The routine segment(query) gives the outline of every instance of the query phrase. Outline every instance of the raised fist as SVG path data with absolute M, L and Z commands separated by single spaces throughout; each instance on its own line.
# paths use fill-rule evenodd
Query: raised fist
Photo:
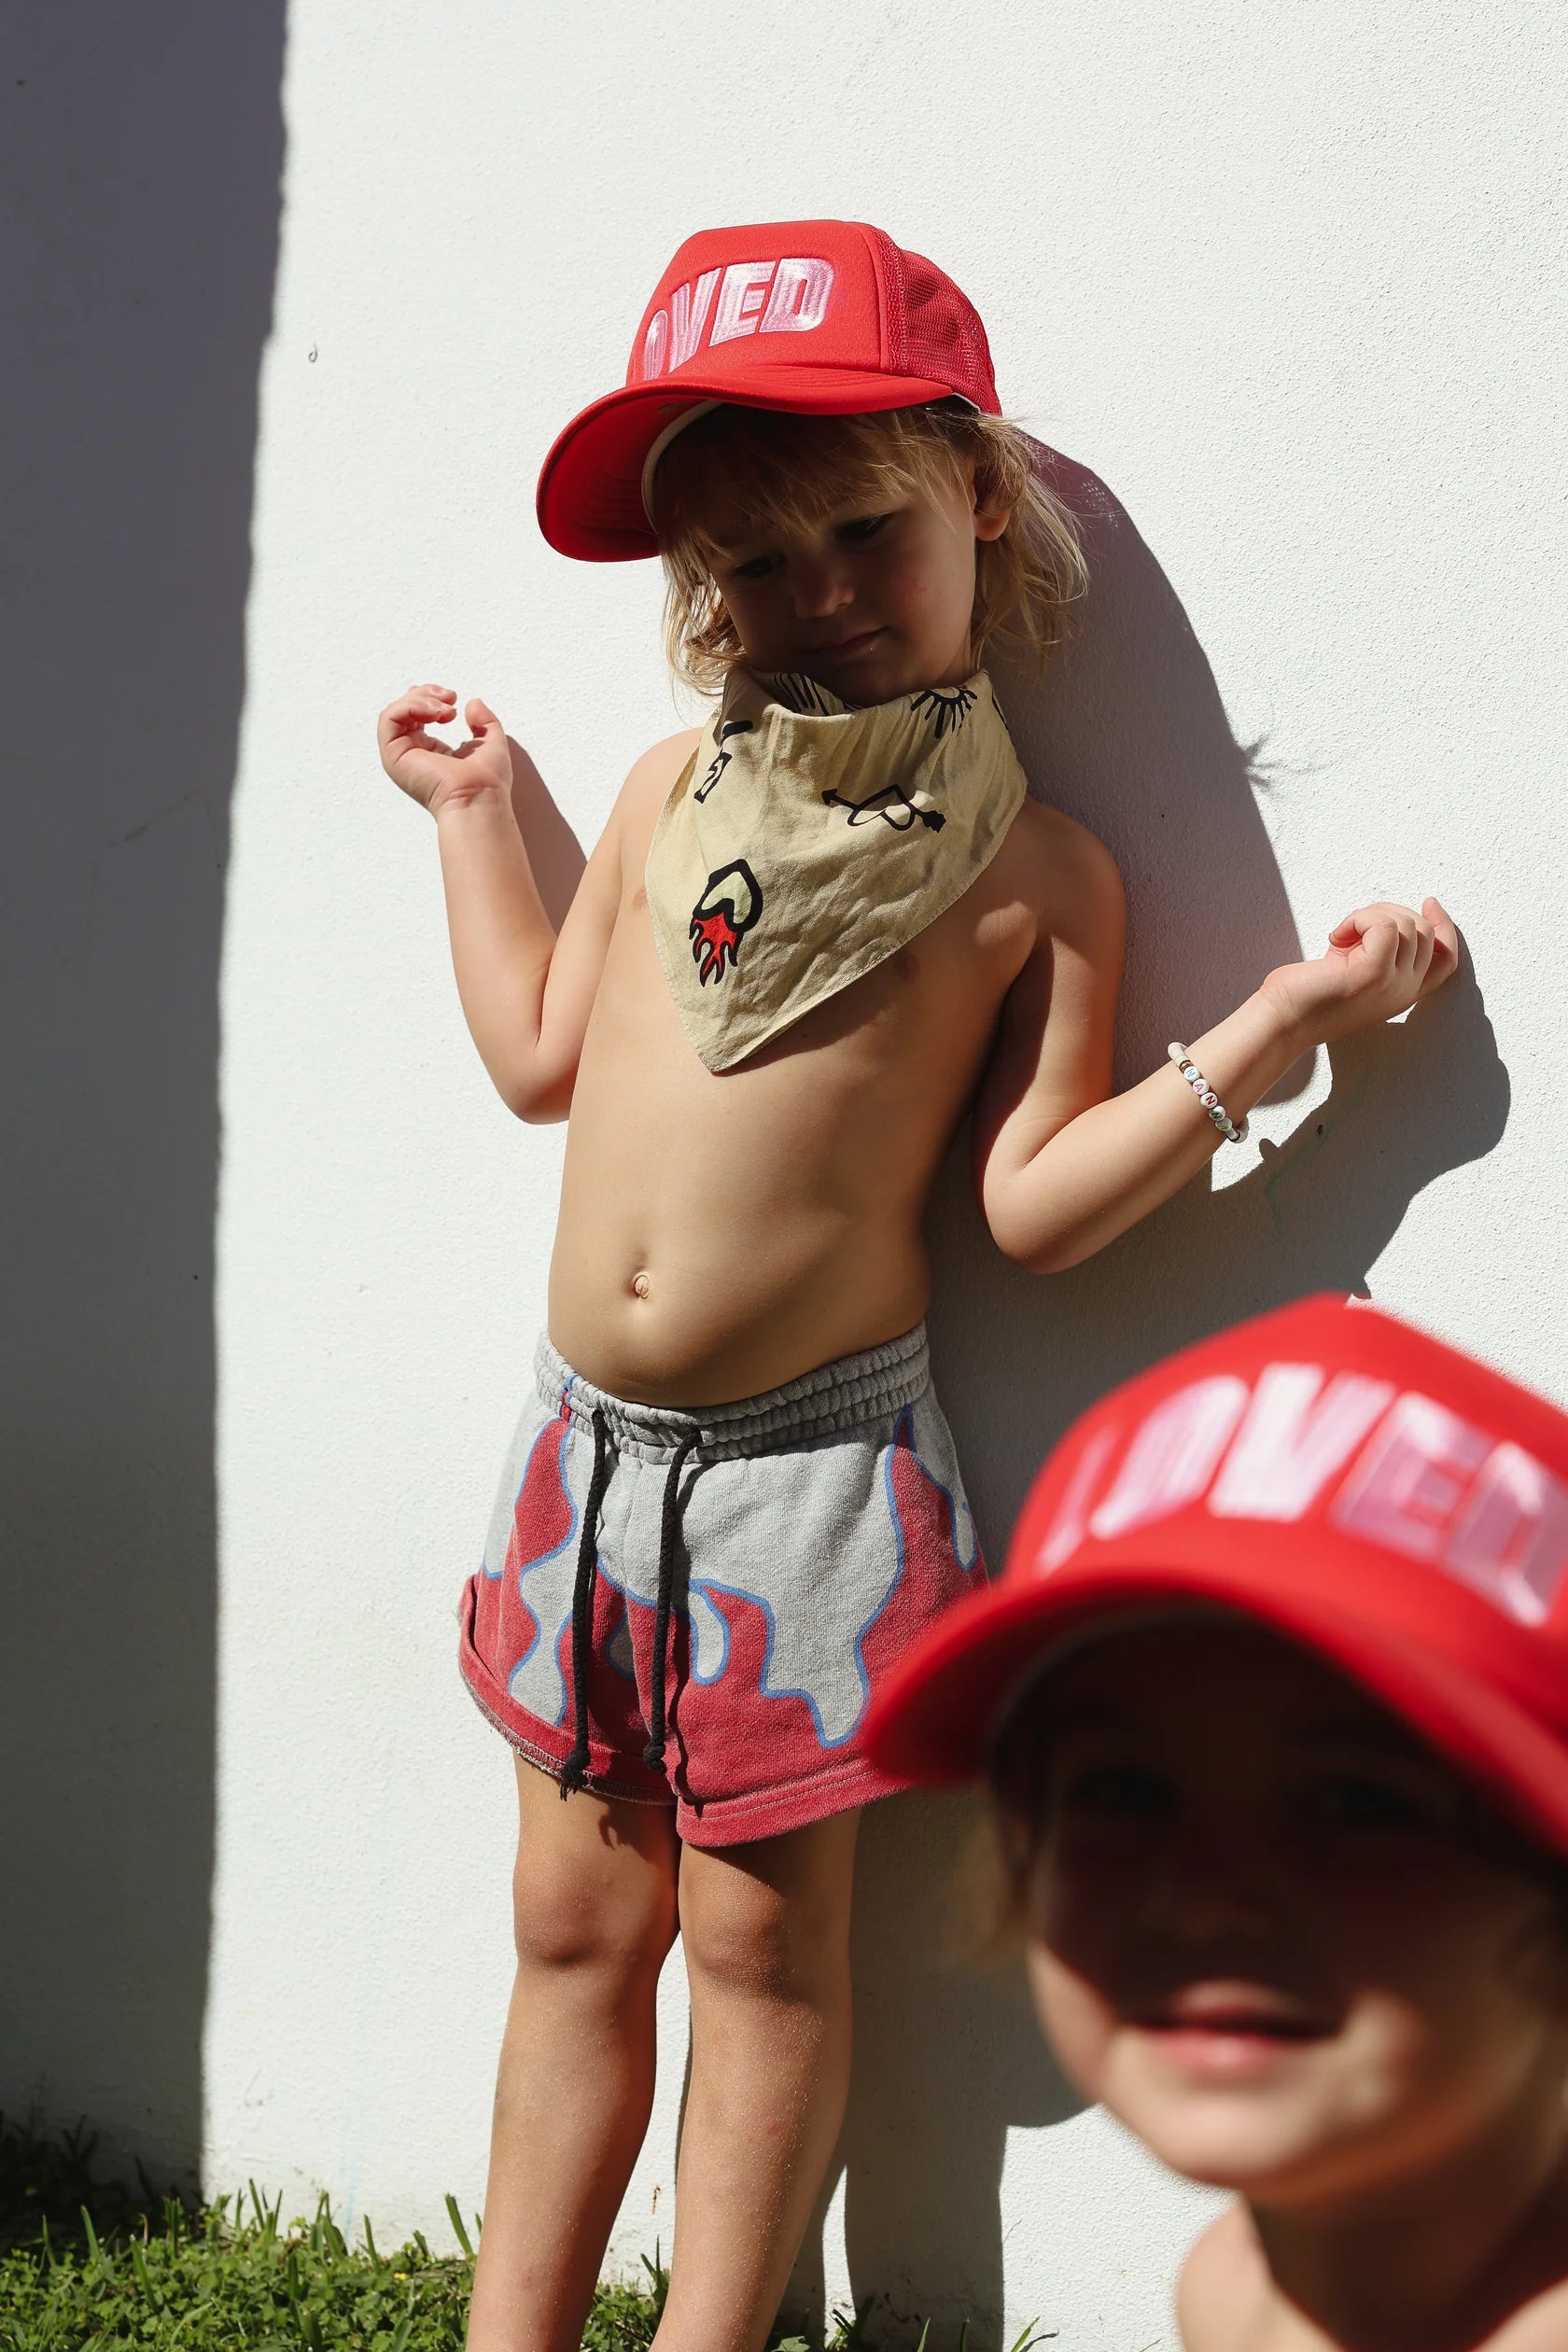
M 1450 918 L 1436 899 L 1428 897 L 1418 915 L 1403 905 L 1380 903 L 1358 909 L 1334 928 L 1324 956 L 1275 969 L 1263 983 L 1264 990 L 1305 1043 L 1321 1043 L 1394 1017 L 1440 987 L 1457 968 L 1458 935 Z

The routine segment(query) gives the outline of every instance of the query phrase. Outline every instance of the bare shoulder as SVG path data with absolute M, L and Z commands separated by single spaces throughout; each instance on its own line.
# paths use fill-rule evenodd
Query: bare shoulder
M 617 814 L 623 812 L 634 822 L 645 815 L 650 824 L 667 796 L 669 790 L 694 752 L 701 736 L 700 729 L 690 727 L 654 744 L 635 762 L 626 777 L 617 803 Z
M 1099 948 L 1119 952 L 1126 921 L 1125 895 L 1119 869 L 1110 851 L 1089 829 L 1061 812 L 1028 800 L 1015 821 L 1008 842 L 1016 862 L 1020 888 L 1030 897 L 1044 931 L 1090 952 Z
M 674 783 L 692 757 L 700 739 L 700 729 L 686 729 L 653 745 L 635 762 L 623 783 L 595 855 L 603 859 L 607 871 L 618 869 L 623 875 L 635 865 L 639 872 L 654 825 Z
M 1176 2292 L 1177 2319 L 1184 2352 L 1230 2352 L 1251 2339 L 1267 2291 L 1268 2278 L 1250 2219 L 1241 2205 L 1233 2205 L 1200 2235 L 1183 2266 Z

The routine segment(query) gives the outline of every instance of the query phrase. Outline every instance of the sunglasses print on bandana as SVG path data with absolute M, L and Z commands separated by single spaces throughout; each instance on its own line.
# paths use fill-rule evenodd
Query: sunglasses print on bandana
M 886 786 L 858 803 L 832 790 L 821 794 L 825 805 L 841 807 L 848 812 L 847 823 L 852 828 L 878 818 L 897 833 L 907 833 L 917 819 L 929 831 L 940 832 L 947 819 L 937 811 L 918 807 L 900 783 Z

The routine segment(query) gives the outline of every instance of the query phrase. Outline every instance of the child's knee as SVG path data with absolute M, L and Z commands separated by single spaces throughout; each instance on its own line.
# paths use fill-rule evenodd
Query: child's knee
M 585 1869 L 571 1853 L 540 1854 L 525 1846 L 519 1853 L 512 1884 L 514 1944 L 520 1967 L 532 1971 L 596 1975 L 626 1984 L 648 1973 L 656 1976 L 673 1943 L 677 1925 L 674 1878 L 624 1849 L 610 1853 L 597 1868 Z
M 698 1899 L 683 1901 L 680 1927 L 688 1970 L 693 1979 L 711 1990 L 763 2000 L 820 2002 L 832 1998 L 847 1980 L 847 1913 L 834 1893 L 815 1901 L 764 1884 L 736 1869 L 717 1883 L 709 1876 Z

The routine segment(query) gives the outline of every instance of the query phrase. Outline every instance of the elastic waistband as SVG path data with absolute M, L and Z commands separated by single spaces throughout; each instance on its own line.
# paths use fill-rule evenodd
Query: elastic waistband
M 602 1412 L 615 1449 L 653 1461 L 668 1458 L 694 1435 L 701 1456 L 707 1461 L 759 1454 L 864 1426 L 903 1409 L 924 1394 L 931 1381 L 924 1321 L 906 1333 L 875 1348 L 835 1360 L 759 1396 L 729 1403 L 680 1410 L 620 1399 L 576 1374 L 541 1332 L 535 1354 L 535 1372 L 542 1402 L 583 1425 Z

